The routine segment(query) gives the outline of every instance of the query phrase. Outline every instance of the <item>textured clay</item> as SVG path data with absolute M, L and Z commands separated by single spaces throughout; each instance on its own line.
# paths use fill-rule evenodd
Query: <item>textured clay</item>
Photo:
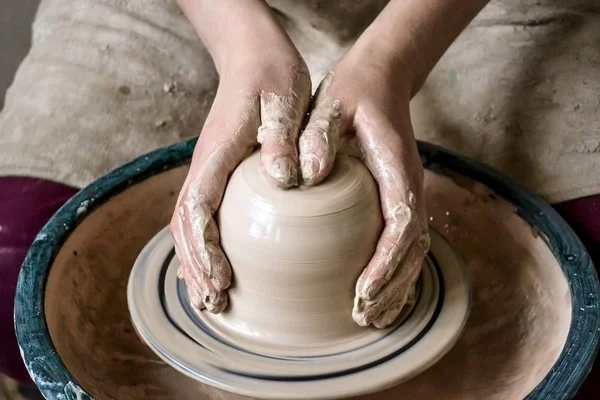
M 219 213 L 219 223 L 222 246 L 232 266 L 234 283 L 229 292 L 230 298 L 229 307 L 221 314 L 202 313 L 212 326 L 222 334 L 248 346 L 265 346 L 263 350 L 283 354 L 314 354 L 327 347 L 374 333 L 373 329 L 360 327 L 352 320 L 352 310 L 356 281 L 372 256 L 383 227 L 377 187 L 367 168 L 357 159 L 343 156 L 339 157 L 330 176 L 321 184 L 314 187 L 283 190 L 271 187 L 260 172 L 259 154 L 255 153 L 237 168 L 230 179 Z

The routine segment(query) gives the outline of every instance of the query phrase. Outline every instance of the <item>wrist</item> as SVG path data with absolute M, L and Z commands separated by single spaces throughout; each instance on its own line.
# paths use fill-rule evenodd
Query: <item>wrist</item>
M 366 30 L 356 43 L 357 51 L 370 53 L 373 58 L 382 62 L 392 69 L 403 75 L 410 85 L 411 96 L 417 93 L 432 69 L 455 39 L 489 0 L 417 0 L 413 1 L 399 0 L 391 0 L 387 6 Z
M 263 0 L 220 0 L 216 1 L 208 0 L 177 0 L 181 8 L 211 55 L 220 75 L 230 69 L 237 69 L 239 64 L 244 64 L 266 62 L 271 58 L 289 53 L 290 58 L 299 57 L 291 41 L 268 5 Z
M 410 58 L 402 55 L 407 53 L 403 47 L 399 46 L 392 46 L 381 43 L 381 39 L 374 35 L 367 35 L 363 34 L 346 55 L 340 64 L 342 68 L 351 65 L 356 73 L 372 75 L 365 79 L 370 82 L 375 76 L 380 81 L 385 82 L 385 85 L 390 92 L 395 93 L 395 97 L 405 97 L 410 99 L 410 94 L 415 80 L 412 66 L 406 61 Z

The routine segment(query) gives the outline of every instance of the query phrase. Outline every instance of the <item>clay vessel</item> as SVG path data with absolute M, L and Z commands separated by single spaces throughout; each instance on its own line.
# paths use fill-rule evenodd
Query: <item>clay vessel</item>
M 315 187 L 284 190 L 271 187 L 261 174 L 259 167 L 259 154 L 255 153 L 239 165 L 230 178 L 218 216 L 222 246 L 232 266 L 234 277 L 233 287 L 229 291 L 229 306 L 224 313 L 216 316 L 203 312 L 203 317 L 211 327 L 234 342 L 262 353 L 294 355 L 318 354 L 357 340 L 370 333 L 371 329 L 361 328 L 352 319 L 351 313 L 356 281 L 372 256 L 383 226 L 377 187 L 370 173 L 361 161 L 350 157 L 340 156 L 327 180 Z

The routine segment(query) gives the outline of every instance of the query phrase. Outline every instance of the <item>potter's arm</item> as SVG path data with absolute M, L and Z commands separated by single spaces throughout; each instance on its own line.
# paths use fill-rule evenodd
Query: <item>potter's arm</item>
M 392 0 L 363 34 L 356 45 L 371 45 L 372 52 L 376 52 L 378 57 L 386 58 L 399 69 L 410 75 L 411 83 L 411 95 L 416 94 L 432 69 L 447 49 L 470 22 L 490 0 L 418 0 L 414 1 L 400 0 Z
M 224 68 L 241 60 L 251 60 L 260 57 L 268 57 L 270 53 L 278 57 L 278 62 L 284 62 L 279 59 L 283 49 L 295 49 L 289 38 L 279 23 L 269 6 L 263 0 L 217 0 L 176 0 L 187 18 L 210 53 L 218 71 L 222 73 Z
M 424 192 L 424 174 L 417 148 L 410 116 L 409 101 L 419 89 L 434 66 L 446 50 L 468 24 L 485 5 L 488 0 L 391 0 L 321 86 L 315 107 L 311 112 L 311 122 L 315 115 L 325 122 L 327 140 L 323 140 L 319 130 L 311 138 L 312 152 L 322 165 L 332 165 L 337 143 L 356 141 L 366 164 L 378 184 L 385 226 L 372 258 L 357 282 L 353 317 L 358 324 L 386 327 L 396 319 L 409 298 L 429 247 L 428 223 Z
M 410 291 L 416 280 L 429 246 L 428 224 L 423 185 L 423 170 L 415 143 L 409 109 L 409 101 L 418 91 L 435 65 L 450 45 L 489 0 L 392 0 L 363 34 L 352 50 L 361 59 L 374 61 L 381 76 L 380 82 L 369 85 L 375 92 L 372 99 L 379 99 L 381 114 L 370 108 L 368 102 L 357 100 L 357 112 L 353 120 L 353 126 L 366 163 L 379 185 L 383 213 L 386 224 L 373 258 L 357 282 L 355 304 L 352 317 L 361 325 L 373 324 L 378 327 L 386 327 L 393 322 L 410 297 Z

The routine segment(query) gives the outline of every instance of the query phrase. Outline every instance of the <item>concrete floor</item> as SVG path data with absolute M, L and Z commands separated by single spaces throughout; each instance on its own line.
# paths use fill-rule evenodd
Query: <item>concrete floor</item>
M 3 108 L 6 89 L 10 86 L 17 68 L 27 53 L 30 47 L 31 29 L 32 22 L 40 0 L 0 0 L 0 109 Z

